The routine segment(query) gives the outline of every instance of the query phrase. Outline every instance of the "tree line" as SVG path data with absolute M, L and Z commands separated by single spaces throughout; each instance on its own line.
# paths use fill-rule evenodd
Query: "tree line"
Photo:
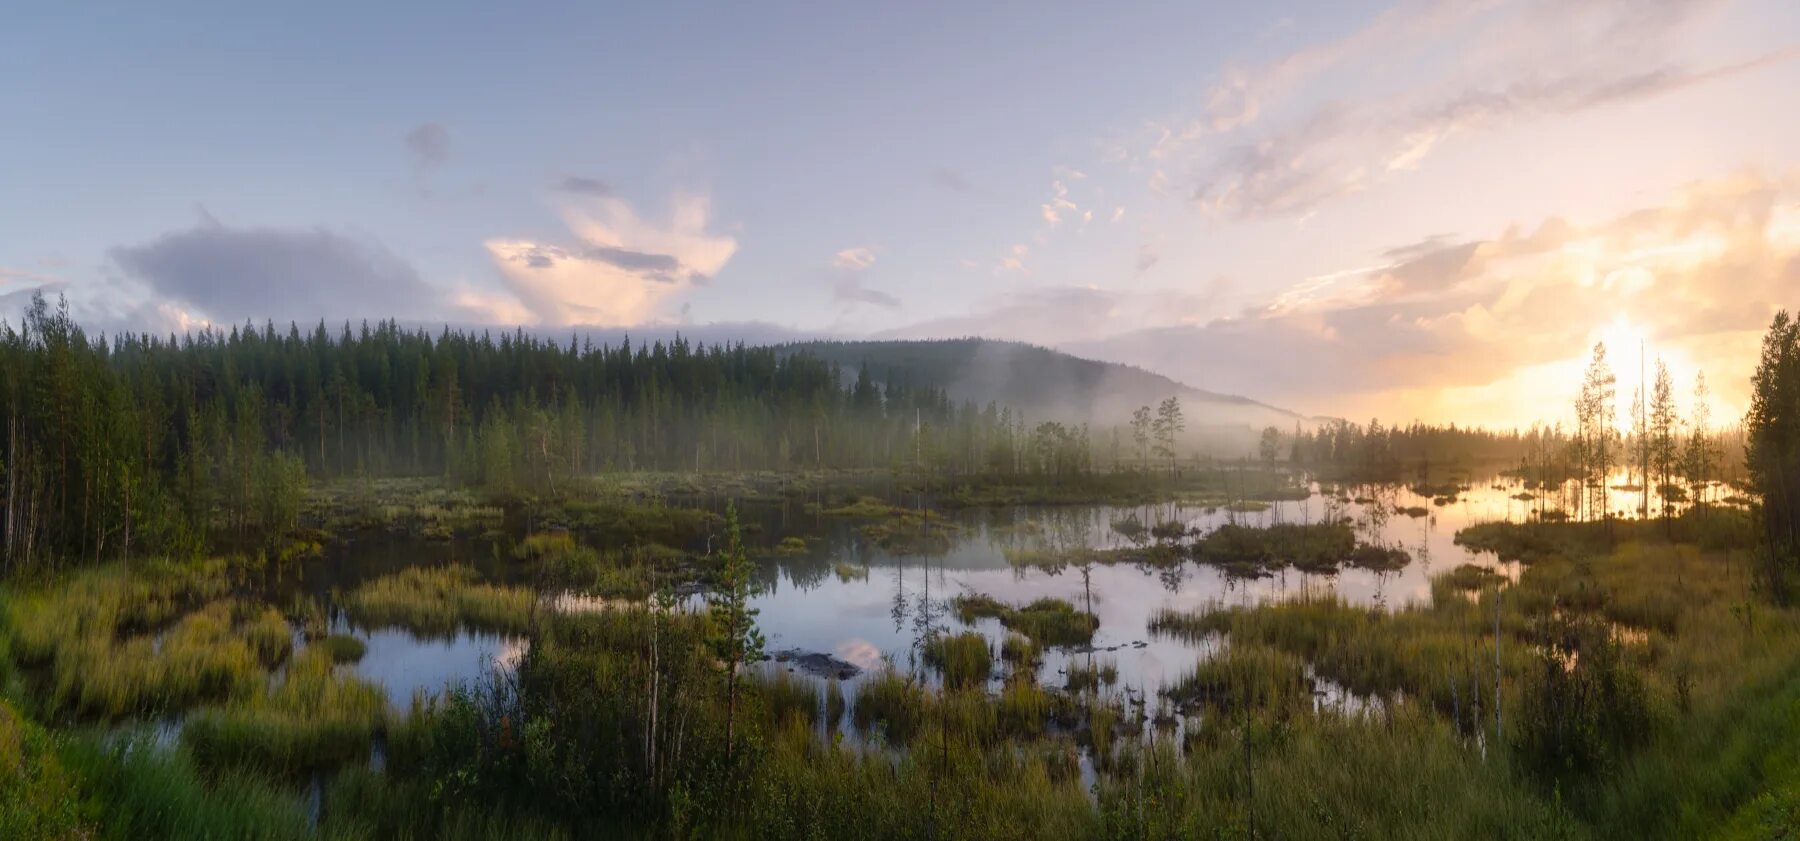
M 910 386 L 904 375 L 879 378 L 865 364 L 854 377 L 806 353 L 732 345 L 699 346 L 685 341 L 599 345 L 572 336 L 566 344 L 517 331 L 500 334 L 402 329 L 395 322 L 279 331 L 271 324 L 166 336 L 126 333 L 108 338 L 88 335 L 66 309 L 38 296 L 16 324 L 0 325 L 0 408 L 5 499 L 0 514 L 0 569 L 123 558 L 144 552 L 197 552 L 221 541 L 277 533 L 295 524 L 308 477 L 442 476 L 500 494 L 554 493 L 575 477 L 610 470 L 723 470 L 886 467 L 924 460 L 938 473 L 1048 473 L 1092 470 L 1087 428 L 1046 423 L 1032 427 L 1006 407 L 953 402 L 942 389 Z

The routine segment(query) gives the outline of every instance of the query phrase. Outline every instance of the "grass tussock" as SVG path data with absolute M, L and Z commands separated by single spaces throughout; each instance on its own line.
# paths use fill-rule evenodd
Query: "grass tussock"
M 448 634 L 462 626 L 517 634 L 529 630 L 537 598 L 525 588 L 485 584 L 471 567 L 464 566 L 416 567 L 366 583 L 348 596 L 345 604 L 352 617 L 366 625 L 400 626 L 425 634 Z
M 963 623 L 972 623 L 981 618 L 997 618 L 1004 627 L 1029 639 L 1040 646 L 1065 647 L 1084 645 L 1090 642 L 1099 625 L 1098 618 L 1090 613 L 1076 610 L 1070 602 L 1053 598 L 1042 598 L 1021 607 L 1015 607 L 983 594 L 962 594 L 953 600 L 952 606 Z
M 218 708 L 205 709 L 190 715 L 182 732 L 182 741 L 201 767 L 210 770 L 247 769 L 281 777 L 367 760 L 375 731 L 382 725 L 386 710 L 386 696 L 379 687 L 336 671 L 332 656 L 325 650 L 306 649 L 294 658 L 281 682 L 264 693 Z
M 924 661 L 941 672 L 948 687 L 955 689 L 985 686 L 993 670 L 993 655 L 986 638 L 979 633 L 967 632 L 955 635 L 936 634 L 927 641 L 924 650 Z

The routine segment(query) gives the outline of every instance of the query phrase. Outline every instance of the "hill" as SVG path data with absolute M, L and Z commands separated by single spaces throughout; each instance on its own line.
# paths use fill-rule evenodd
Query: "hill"
M 1208 392 L 1139 368 L 1087 359 L 1025 343 L 968 338 L 940 340 L 853 341 L 802 341 L 779 346 L 786 352 L 803 351 L 840 365 L 846 377 L 852 377 L 865 362 L 876 379 L 905 378 L 913 383 L 943 388 L 954 398 L 983 404 L 992 401 L 1023 411 L 1028 419 L 1111 425 L 1127 421 L 1133 409 L 1176 395 L 1181 400 L 1190 430 L 1260 429 L 1271 424 L 1289 430 L 1297 422 L 1310 427 L 1314 419 L 1241 396 Z

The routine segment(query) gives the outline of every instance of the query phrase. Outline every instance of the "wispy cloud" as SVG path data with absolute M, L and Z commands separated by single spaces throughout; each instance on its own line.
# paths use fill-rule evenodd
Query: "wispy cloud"
M 580 196 L 595 197 L 608 197 L 614 194 L 613 186 L 602 180 L 589 177 L 569 175 L 564 177 L 557 182 L 555 188 L 561 192 Z
M 841 250 L 834 255 L 832 261 L 832 268 L 844 271 L 860 271 L 868 269 L 876 263 L 876 256 L 874 250 L 866 246 L 857 246 Z
M 1699 58 L 1683 36 L 1722 4 L 1722 0 L 1548 2 L 1544 0 L 1445 0 L 1402 3 L 1340 39 L 1300 49 L 1262 67 L 1226 69 L 1195 116 L 1154 123 L 1150 137 L 1135 148 L 1118 149 L 1115 156 L 1147 176 L 1154 191 L 1177 188 L 1209 211 L 1236 218 L 1300 214 L 1418 168 L 1453 140 L 1536 119 L 1563 116 L 1644 100 L 1793 60 L 1800 55 L 1793 48 L 1726 62 Z M 1343 78 L 1355 79 L 1349 93 L 1341 92 Z
M 1579 370 L 1579 355 L 1596 340 L 1625 335 L 1643 339 L 1683 377 L 1702 369 L 1736 372 L 1768 319 L 1800 286 L 1800 180 L 1747 174 L 1694 184 L 1670 200 L 1589 224 L 1552 217 L 1527 228 L 1513 227 L 1482 239 L 1430 238 L 1385 250 L 1381 262 L 1299 280 L 1264 304 L 1203 323 L 1130 330 L 1080 343 L 1074 350 L 1160 370 L 1198 385 L 1339 411 L 1414 412 L 1437 418 L 1467 417 L 1472 408 L 1501 421 L 1560 415 L 1560 392 Z M 1741 382 L 1720 380 L 1720 399 L 1741 408 Z M 1458 407 L 1454 399 L 1487 402 Z
M 664 315 L 660 307 L 675 294 L 708 282 L 734 255 L 738 244 L 732 236 L 710 232 L 710 202 L 704 196 L 678 195 L 672 201 L 668 220 L 645 221 L 627 201 L 612 195 L 571 202 L 563 211 L 575 242 L 560 243 L 518 238 L 487 240 L 486 247 L 513 298 L 467 295 L 465 304 L 485 307 L 493 317 L 527 315 L 530 322 L 561 325 L 630 326 Z

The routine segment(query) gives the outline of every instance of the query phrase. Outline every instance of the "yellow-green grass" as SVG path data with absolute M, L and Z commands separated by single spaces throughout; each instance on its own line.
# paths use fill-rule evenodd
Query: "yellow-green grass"
M 415 567 L 369 582 L 351 593 L 345 603 L 353 619 L 368 625 L 405 627 L 422 634 L 448 634 L 460 627 L 518 633 L 528 631 L 535 613 L 536 597 L 530 589 L 482 583 L 473 567 L 457 565 L 440 567 Z
M 924 650 L 925 662 L 941 672 L 947 686 L 953 689 L 985 686 L 993 668 L 993 655 L 987 640 L 983 635 L 972 631 L 954 635 L 938 634 L 927 640 Z
M 275 687 L 221 707 L 203 709 L 188 716 L 181 739 L 202 769 L 249 769 L 287 778 L 302 772 L 367 760 L 374 735 L 386 716 L 386 696 L 379 687 L 335 670 L 332 656 L 325 650 L 308 648 L 293 658 L 282 681 Z
M 78 778 L 66 769 L 57 753 L 54 738 L 35 724 L 21 717 L 4 699 L 0 697 L 0 838 L 27 839 L 83 838 L 91 835 L 91 828 L 82 813 Z
M 989 617 L 998 618 L 1003 626 L 1041 645 L 1067 647 L 1089 643 L 1099 624 L 1098 618 L 1090 613 L 1078 611 L 1068 601 L 1052 598 L 1042 598 L 1021 607 L 1015 607 L 982 593 L 958 595 L 952 604 L 962 622 L 971 623 L 980 618 Z

